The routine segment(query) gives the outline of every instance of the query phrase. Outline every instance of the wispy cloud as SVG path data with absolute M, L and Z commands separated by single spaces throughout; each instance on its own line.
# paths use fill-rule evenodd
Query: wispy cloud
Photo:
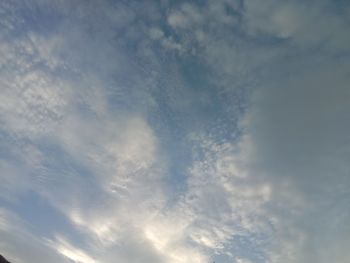
M 97 263 L 99 262 L 95 260 L 85 252 L 79 249 L 74 247 L 61 237 L 57 237 L 56 239 L 58 240 L 54 241 L 51 241 L 50 244 L 58 253 L 71 260 L 74 262 L 81 263 Z

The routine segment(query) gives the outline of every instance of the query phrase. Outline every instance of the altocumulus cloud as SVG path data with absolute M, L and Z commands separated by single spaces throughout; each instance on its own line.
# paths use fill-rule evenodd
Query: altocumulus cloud
M 347 246 L 350 242 L 350 191 L 349 164 L 350 156 L 350 71 L 349 4 L 344 1 L 265 1 L 247 0 L 189 1 L 56 1 L 32 0 L 24 2 L 3 0 L 0 6 L 0 252 L 12 262 L 67 262 L 90 263 L 129 262 L 195 263 L 210 262 L 263 263 L 348 262 L 350 255 Z

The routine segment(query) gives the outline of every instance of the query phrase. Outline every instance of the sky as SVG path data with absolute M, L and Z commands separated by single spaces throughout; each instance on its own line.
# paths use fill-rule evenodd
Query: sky
M 213 1 L 129 0 L 1 0 L 0 5 L 0 253 L 13 263 L 49 262 L 54 263 L 236 263 L 349 263 L 350 257 L 350 3 L 344 0 L 217 0 Z

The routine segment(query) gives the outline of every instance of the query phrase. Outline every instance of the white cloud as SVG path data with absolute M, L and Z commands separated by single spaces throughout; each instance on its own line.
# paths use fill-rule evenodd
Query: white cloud
M 281 38 L 290 38 L 291 42 L 301 47 L 320 46 L 327 51 L 336 52 L 349 51 L 350 35 L 348 31 L 348 22 L 345 16 L 340 15 L 332 11 L 331 3 L 324 1 L 306 3 L 302 1 L 295 1 L 281 2 L 273 0 L 265 1 L 247 0 L 245 3 L 246 10 L 245 15 L 245 21 L 248 30 L 253 34 L 259 33 L 268 34 Z
M 194 5 L 190 5 L 192 4 L 185 3 L 180 6 L 179 10 L 176 11 L 171 13 L 170 14 L 167 19 L 168 19 L 169 26 L 170 25 L 175 28 L 183 28 L 187 29 L 197 23 L 201 23 L 204 19 L 200 12 L 200 10 Z
M 193 216 L 190 229 L 187 229 L 190 236 L 195 242 L 217 251 L 221 253 L 225 252 L 226 248 L 235 236 L 244 236 L 249 239 L 252 235 L 256 235 L 270 231 L 268 224 L 270 219 L 265 215 L 264 206 L 270 201 L 271 189 L 268 182 L 259 182 L 259 178 L 253 175 L 248 173 L 240 163 L 239 149 L 231 143 L 221 145 L 209 140 L 205 140 L 201 142 L 199 151 L 203 151 L 204 157 L 195 162 L 191 170 L 188 185 L 189 189 L 186 195 L 184 203 L 185 208 L 190 210 Z
M 237 258 L 236 261 L 236 263 L 251 263 L 251 261 L 246 259 L 241 258 Z
M 69 65 L 66 65 L 64 61 L 61 57 L 60 53 L 63 49 L 62 47 L 64 40 L 61 35 L 56 35 L 48 37 L 44 37 L 33 33 L 30 33 L 28 37 L 30 41 L 28 41 L 27 48 L 28 53 L 35 56 L 34 63 L 37 62 L 44 61 L 47 67 L 53 70 L 56 68 L 60 68 L 69 67 Z
M 77 263 L 97 263 L 100 261 L 97 261 L 90 256 L 85 252 L 80 249 L 77 248 L 70 244 L 68 241 L 61 237 L 57 237 L 55 241 L 50 241 L 50 246 L 52 246 L 59 253 L 65 257 Z
M 112 192 L 115 191 L 132 188 L 134 183 L 139 184 L 146 181 L 159 178 L 159 174 L 157 166 L 162 166 L 156 163 L 158 156 L 158 142 L 152 130 L 149 126 L 141 117 L 135 116 L 129 116 L 125 119 L 115 119 L 111 117 L 107 117 L 99 120 L 95 119 L 94 122 L 76 116 L 67 119 L 60 134 L 62 143 L 67 151 L 75 158 L 86 165 L 96 173 L 97 178 L 101 183 L 105 189 Z
M 164 36 L 164 32 L 161 29 L 157 28 L 151 28 L 149 32 L 149 34 L 151 38 L 152 39 L 156 40 L 162 38 Z
M 150 221 L 145 220 L 141 226 L 144 230 L 145 238 L 163 255 L 167 258 L 166 262 L 199 262 L 208 261 L 213 252 L 218 253 L 229 253 L 232 240 L 235 236 L 249 239 L 256 235 L 263 234 L 270 235 L 269 218 L 264 206 L 269 202 L 271 189 L 267 183 L 255 182 L 259 179 L 245 173 L 239 166 L 238 153 L 231 144 L 219 145 L 212 141 L 200 139 L 199 146 L 205 157 L 194 163 L 189 173 L 187 191 L 172 208 L 156 214 Z M 259 254 L 263 248 L 261 247 L 251 253 Z
M 64 81 L 36 67 L 37 62 L 31 59 L 32 53 L 31 45 L 21 40 L 12 42 L 3 42 L 1 50 L 4 54 L 0 74 L 0 83 L 2 91 L 0 97 L 0 119 L 3 123 L 3 128 L 19 136 L 35 136 L 52 131 L 65 113 L 71 94 L 69 90 L 69 85 Z

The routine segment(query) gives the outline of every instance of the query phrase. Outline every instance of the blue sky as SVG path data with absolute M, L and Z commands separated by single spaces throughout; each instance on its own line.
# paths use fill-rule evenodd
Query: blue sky
M 316 0 L 306 1 L 297 0 L 279 1 L 275 0 L 155 1 L 90 1 L 2 0 L 0 6 L 0 252 L 12 262 L 137 263 L 141 262 L 184 263 L 271 263 L 348 262 L 350 237 L 350 88 L 350 5 L 345 1 Z

